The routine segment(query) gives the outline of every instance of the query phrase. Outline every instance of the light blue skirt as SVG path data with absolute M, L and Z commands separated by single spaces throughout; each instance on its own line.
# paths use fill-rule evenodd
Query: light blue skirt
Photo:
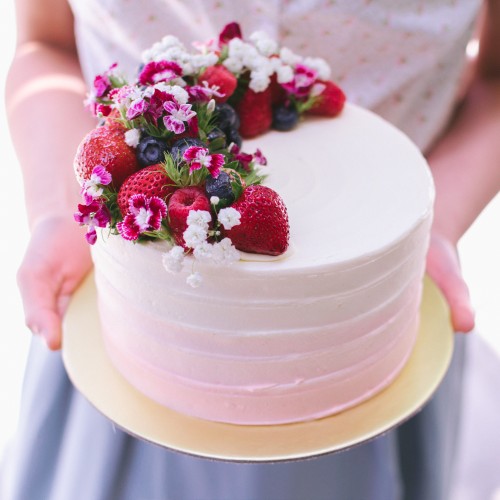
M 0 490 L 2 500 L 302 500 L 330 499 L 343 500 L 394 500 L 398 499 L 443 500 L 448 498 L 453 460 L 456 448 L 467 337 L 457 334 L 453 361 L 444 381 L 431 401 L 414 417 L 396 429 L 376 439 L 343 452 L 301 461 L 269 464 L 246 464 L 215 461 L 184 455 L 136 439 L 121 431 L 91 406 L 73 387 L 66 375 L 59 353 L 50 352 L 36 340 L 31 345 L 26 373 L 18 432 L 8 451 L 4 465 Z

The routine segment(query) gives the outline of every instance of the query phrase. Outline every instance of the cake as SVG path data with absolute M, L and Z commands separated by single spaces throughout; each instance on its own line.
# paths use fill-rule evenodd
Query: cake
M 214 99 L 225 100 L 221 87 L 237 95 L 242 83 L 220 75 L 220 63 L 232 58 L 225 45 L 239 36 L 238 25 L 224 28 L 219 41 L 220 57 L 203 88 L 214 98 L 183 109 L 186 125 L 171 122 L 181 106 L 180 99 L 196 81 L 183 74 L 177 62 L 154 61 L 140 72 L 141 85 L 132 90 L 109 73 L 95 82 L 94 110 L 99 108 L 106 136 L 127 136 L 127 146 L 117 146 L 118 168 L 109 162 L 115 142 L 99 143 L 97 154 L 77 153 L 75 167 L 85 201 L 74 218 L 89 229 L 87 237 L 92 246 L 102 336 L 111 362 L 129 384 L 160 404 L 192 417 L 243 425 L 271 425 L 318 419 L 353 407 L 387 387 L 402 370 L 415 344 L 419 323 L 419 310 L 434 196 L 432 179 L 426 161 L 406 135 L 376 115 L 344 101 L 342 91 L 319 78 L 323 66 L 318 61 L 298 59 L 290 77 L 282 74 L 285 103 L 269 122 L 264 107 L 254 105 L 269 90 L 249 90 L 247 71 L 244 94 L 236 104 L 244 149 L 257 152 L 241 156 L 241 142 L 224 150 L 188 122 L 194 108 L 200 123 L 214 109 Z M 273 219 L 259 226 L 268 215 L 267 207 L 249 206 L 260 230 L 257 247 L 248 247 L 231 227 L 250 229 L 238 201 L 253 189 L 273 194 Z M 230 224 L 221 223 L 220 196 L 209 196 L 208 183 L 219 178 L 222 170 L 231 181 Z M 204 209 L 191 210 L 177 232 L 174 198 L 189 189 L 198 191 Z M 167 112 L 164 129 L 152 128 L 145 111 L 158 88 L 157 76 L 168 81 L 160 81 Z M 166 160 L 158 167 L 154 158 L 147 167 L 136 165 L 134 148 L 142 151 L 141 141 L 150 141 Z M 230 259 L 222 266 L 197 254 L 203 243 L 211 249 L 224 244 Z M 177 157 L 176 143 L 193 129 L 206 140 L 206 149 L 194 142 Z M 254 38 L 255 46 L 277 58 L 266 38 Z M 162 186 L 137 180 L 149 169 L 148 175 L 163 177 Z M 116 124 L 112 105 L 126 101 Z M 256 167 L 265 164 L 261 150 L 267 157 L 266 176 L 260 176 Z M 112 183 L 124 172 L 121 187 Z M 251 107 L 239 106 L 250 95 Z M 173 87 L 182 75 L 184 88 Z M 193 243 L 200 231 L 205 241 Z M 234 131 L 224 131 L 225 138 L 234 137 Z M 200 182 L 185 183 L 202 174 Z M 175 267 L 169 260 L 175 254 Z

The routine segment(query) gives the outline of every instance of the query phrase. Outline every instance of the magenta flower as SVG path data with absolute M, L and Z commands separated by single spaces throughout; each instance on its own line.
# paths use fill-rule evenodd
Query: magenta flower
M 221 45 L 226 44 L 233 38 L 242 38 L 242 34 L 241 29 L 239 24 L 235 22 L 231 22 L 226 25 L 222 30 L 219 35 L 219 42 Z
M 303 64 L 296 64 L 294 78 L 290 82 L 282 84 L 281 85 L 287 92 L 299 98 L 303 98 L 308 96 L 314 83 L 316 82 L 317 76 L 317 72 Z
M 163 115 L 164 111 L 164 103 L 175 99 L 172 95 L 158 89 L 155 89 L 149 100 L 148 107 L 147 111 L 145 112 L 145 116 L 147 120 L 157 124 L 159 118 Z
M 102 74 L 104 75 L 97 75 L 94 80 L 93 85 L 96 98 L 97 97 L 103 97 L 109 90 L 111 86 L 111 83 L 109 79 L 106 74 Z
M 163 120 L 166 128 L 176 134 L 180 134 L 184 132 L 186 128 L 185 123 L 189 121 L 196 116 L 196 112 L 192 110 L 191 104 L 180 104 L 176 101 L 166 101 L 163 106 L 165 110 L 170 114 L 164 117 Z
M 86 205 L 78 204 L 78 211 L 74 215 L 75 221 L 82 225 L 88 225 L 86 236 L 87 242 L 92 245 L 95 244 L 97 238 L 96 227 L 100 227 L 102 228 L 107 226 L 111 219 L 108 209 L 103 202 L 94 199 L 90 204 Z
M 170 61 L 152 61 L 145 65 L 139 75 L 139 81 L 142 85 L 155 84 L 163 81 L 168 82 L 182 75 L 182 68 L 177 63 Z
M 214 154 L 210 155 L 208 149 L 203 147 L 191 146 L 184 153 L 183 157 L 190 167 L 190 173 L 203 167 L 206 167 L 212 177 L 217 178 L 224 163 L 224 154 Z
M 92 171 L 90 178 L 84 181 L 81 189 L 81 193 L 84 199 L 86 205 L 90 205 L 93 201 L 101 196 L 103 192 L 102 186 L 110 184 L 112 180 L 111 174 L 101 165 L 97 165 Z
M 129 198 L 129 210 L 123 221 L 118 223 L 116 227 L 123 238 L 127 240 L 137 240 L 140 235 L 147 231 L 155 231 L 160 229 L 162 220 L 166 215 L 167 211 L 167 206 L 161 198 L 154 196 L 149 198 L 142 194 L 135 194 Z
M 267 165 L 267 159 L 258 148 L 253 155 L 248 153 L 242 152 L 238 146 L 234 143 L 232 143 L 229 148 L 229 152 L 232 154 L 234 159 L 240 162 L 242 168 L 248 172 L 250 171 L 250 166 L 252 163 L 264 166 Z

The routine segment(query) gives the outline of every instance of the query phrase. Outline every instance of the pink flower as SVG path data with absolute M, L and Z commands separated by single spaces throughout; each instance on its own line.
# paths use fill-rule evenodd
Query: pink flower
M 199 102 L 207 102 L 215 97 L 219 98 L 224 97 L 225 94 L 218 92 L 217 88 L 213 87 L 209 87 L 207 81 L 203 81 L 203 85 L 194 85 L 187 88 L 189 95 L 194 101 Z
M 281 85 L 287 92 L 299 98 L 303 98 L 308 96 L 311 90 L 311 89 L 317 78 L 317 72 L 303 64 L 297 64 L 295 68 L 294 78 L 290 82 L 282 84 Z
M 192 106 L 189 104 L 180 104 L 175 101 L 168 101 L 164 103 L 163 108 L 170 114 L 163 118 L 164 123 L 166 128 L 176 134 L 180 134 L 184 132 L 186 128 L 184 122 L 188 122 L 196 116 L 196 112 L 192 110 Z
M 123 238 L 127 240 L 137 240 L 141 233 L 148 231 L 155 231 L 160 229 L 162 220 L 166 215 L 167 211 L 167 206 L 161 198 L 154 196 L 149 198 L 142 194 L 135 194 L 129 198 L 129 210 L 123 221 L 118 223 L 116 227 Z
M 216 178 L 219 175 L 220 169 L 224 163 L 224 154 L 216 154 L 210 155 L 207 148 L 195 146 L 190 146 L 184 153 L 183 157 L 190 167 L 190 173 L 203 167 L 206 167 L 212 177 Z
M 86 205 L 90 205 L 93 201 L 101 196 L 103 192 L 102 186 L 110 184 L 112 180 L 111 174 L 101 165 L 97 165 L 92 171 L 90 178 L 84 181 L 81 189 L 81 193 L 85 201 Z
M 256 150 L 253 156 L 253 159 L 255 163 L 262 166 L 266 166 L 267 164 L 267 159 L 262 153 L 260 150 L 261 149 L 256 149 Z
M 111 86 L 111 82 L 106 74 L 101 74 L 103 75 L 97 75 L 94 80 L 93 85 L 96 98 L 97 97 L 102 97 L 107 93 Z
M 182 68 L 176 63 L 172 61 L 152 61 L 145 65 L 139 75 L 139 81 L 142 85 L 155 84 L 163 81 L 168 82 L 182 75 Z
M 250 169 L 250 165 L 253 163 L 264 166 L 267 165 L 267 159 L 258 148 L 253 155 L 248 153 L 242 152 L 238 146 L 234 143 L 232 143 L 229 148 L 229 152 L 232 154 L 234 159 L 240 162 L 242 168 L 248 172 Z
M 96 227 L 106 227 L 111 218 L 108 210 L 102 201 L 94 200 L 89 204 L 87 205 L 78 204 L 78 211 L 74 215 L 75 221 L 82 225 L 87 225 L 88 227 L 86 235 L 87 242 L 92 245 L 95 243 L 97 238 Z
M 138 98 L 132 101 L 126 112 L 126 116 L 128 120 L 132 120 L 137 117 L 143 115 L 148 109 L 148 103 L 142 98 Z

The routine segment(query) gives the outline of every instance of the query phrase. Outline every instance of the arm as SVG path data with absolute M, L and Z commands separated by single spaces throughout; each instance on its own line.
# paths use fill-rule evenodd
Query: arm
M 73 220 L 72 215 L 80 198 L 72 167 L 74 153 L 83 135 L 96 124 L 83 107 L 85 89 L 76 54 L 71 11 L 65 0 L 16 0 L 18 36 L 16 52 L 7 78 L 6 105 L 12 139 L 22 168 L 28 217 L 31 230 L 31 238 L 18 274 L 18 281 L 25 311 L 26 323 L 33 331 L 41 334 L 51 349 L 58 349 L 61 342 L 61 318 L 71 294 L 91 267 L 89 252 L 80 229 Z
M 480 36 L 480 51 L 477 59 L 473 78 L 454 122 L 430 153 L 429 160 L 436 184 L 436 204 L 431 246 L 428 258 L 428 272 L 442 290 L 450 305 L 453 325 L 457 331 L 470 331 L 474 325 L 474 317 L 465 283 L 461 277 L 456 247 L 458 241 L 479 214 L 500 189 L 500 93 L 500 0 L 489 0 L 486 4 L 485 16 Z

